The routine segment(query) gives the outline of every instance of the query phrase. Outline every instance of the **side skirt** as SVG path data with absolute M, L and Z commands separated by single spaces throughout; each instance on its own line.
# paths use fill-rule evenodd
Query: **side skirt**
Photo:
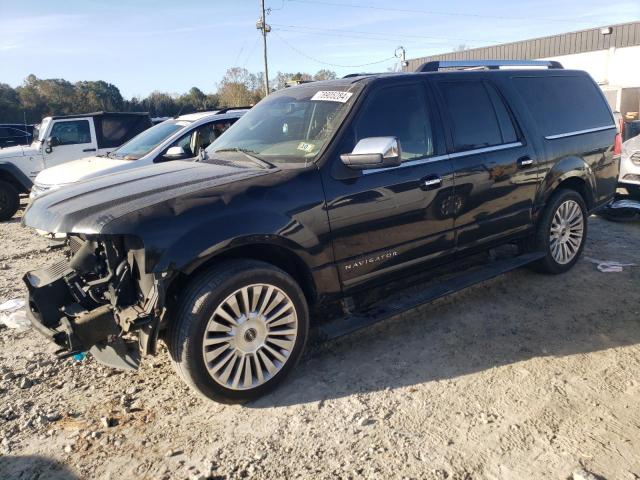
M 413 286 L 411 295 L 404 291 L 399 291 L 390 295 L 380 295 L 381 299 L 358 310 L 349 308 L 347 313 L 343 316 L 319 325 L 314 330 L 314 339 L 319 342 L 337 338 L 385 320 L 450 294 L 524 266 L 544 257 L 544 252 L 531 252 L 511 257 L 494 260 L 489 259 L 482 264 L 473 266 L 459 273 L 436 278 L 431 278 L 420 285 Z

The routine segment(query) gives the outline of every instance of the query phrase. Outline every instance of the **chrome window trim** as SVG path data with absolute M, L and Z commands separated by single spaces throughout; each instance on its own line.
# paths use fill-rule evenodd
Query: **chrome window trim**
M 545 136 L 545 139 L 550 140 L 562 138 L 594 132 L 607 130 L 617 128 L 613 123 L 612 125 L 587 129 L 559 134 Z
M 523 146 L 522 142 L 518 141 L 494 146 L 486 147 L 464 151 L 456 152 L 449 154 L 449 158 L 455 158 L 482 153 L 486 153 L 508 149 Z
M 362 170 L 363 175 L 373 174 L 385 171 L 389 171 L 402 168 L 418 165 L 425 163 L 429 163 L 442 160 L 448 159 L 450 155 L 440 155 L 413 160 L 409 160 L 404 162 L 397 166 L 383 168 L 369 169 Z
M 522 142 L 513 142 L 511 143 L 505 144 L 459 152 L 458 152 L 419 159 L 406 161 L 397 166 L 392 167 L 371 169 L 362 170 L 363 175 L 367 175 L 387 171 L 438 161 L 451 159 L 476 154 L 493 152 L 522 146 Z

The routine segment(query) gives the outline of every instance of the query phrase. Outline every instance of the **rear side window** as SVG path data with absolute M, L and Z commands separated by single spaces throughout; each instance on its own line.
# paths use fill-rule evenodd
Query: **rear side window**
M 130 115 L 132 116 L 122 116 L 118 117 L 102 116 L 94 117 L 96 129 L 96 134 L 99 148 L 114 148 L 123 144 L 144 130 L 150 125 L 147 117 Z
M 462 151 L 511 143 L 517 140 L 516 131 L 506 106 L 494 87 L 481 81 L 465 81 L 463 82 L 444 82 L 439 85 L 451 122 L 452 137 L 455 151 Z
M 526 103 L 544 137 L 578 132 L 589 129 L 613 125 L 610 111 L 608 106 L 592 80 L 585 76 L 547 76 L 543 77 L 514 77 L 514 85 Z
M 369 137 L 394 136 L 400 140 L 402 161 L 421 158 L 433 155 L 434 149 L 432 131 L 424 88 L 421 84 L 414 84 L 382 88 L 375 92 L 364 108 L 355 125 L 356 141 Z

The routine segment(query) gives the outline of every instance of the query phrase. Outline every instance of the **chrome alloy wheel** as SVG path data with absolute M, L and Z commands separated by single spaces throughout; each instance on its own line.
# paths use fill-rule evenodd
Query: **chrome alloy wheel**
M 567 200 L 560 205 L 555 213 L 551 224 L 550 233 L 550 250 L 553 257 L 556 262 L 563 265 L 568 263 L 574 259 L 578 252 L 582 243 L 584 234 L 584 220 L 582 211 L 579 204 L 573 200 Z
M 216 309 L 206 328 L 203 341 L 203 354 L 206 367 L 212 378 L 223 387 L 235 390 L 243 390 L 255 388 L 263 384 L 276 375 L 286 363 L 294 347 L 298 330 L 298 320 L 294 304 L 286 293 L 274 285 L 260 284 L 252 284 L 239 289 L 227 297 Z

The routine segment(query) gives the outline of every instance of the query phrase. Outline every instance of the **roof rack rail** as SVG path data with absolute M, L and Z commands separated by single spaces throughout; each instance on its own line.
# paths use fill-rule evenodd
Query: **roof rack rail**
M 234 110 L 247 110 L 252 108 L 252 106 L 239 106 L 235 107 L 224 107 L 220 109 L 216 110 L 216 114 L 221 114 Z
M 546 67 L 550 69 L 563 69 L 562 63 L 555 61 L 523 60 L 453 60 L 451 61 L 448 60 L 444 61 L 432 61 L 422 64 L 415 72 L 435 72 L 444 68 L 479 68 L 498 69 L 502 67 Z

